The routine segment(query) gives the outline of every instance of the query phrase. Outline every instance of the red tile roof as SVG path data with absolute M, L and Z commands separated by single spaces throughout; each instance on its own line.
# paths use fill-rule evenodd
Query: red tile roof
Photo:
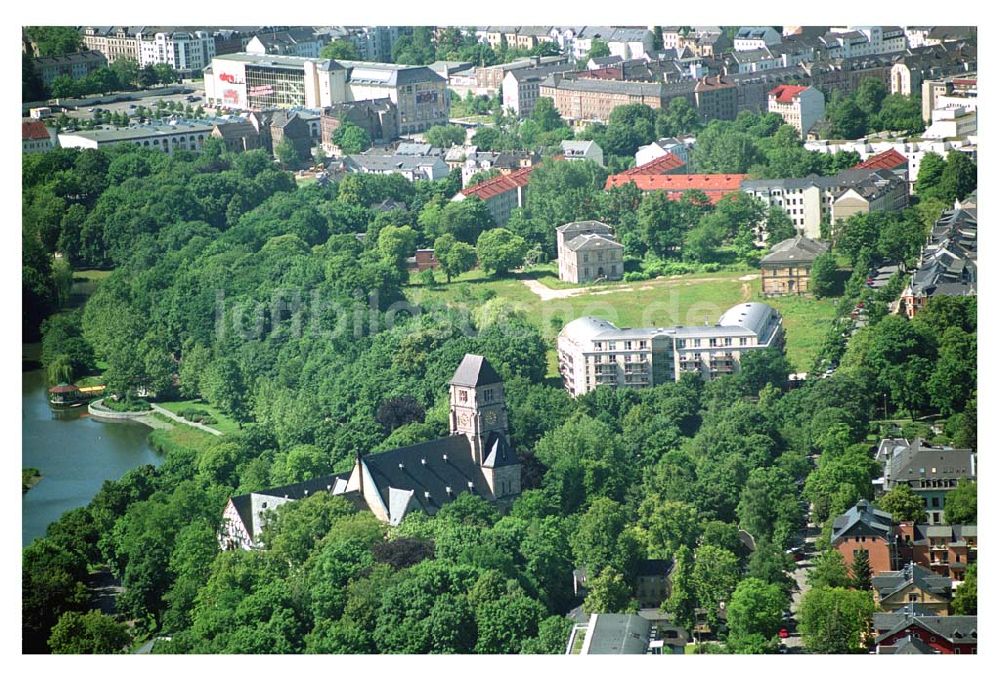
M 871 157 L 867 160 L 855 165 L 854 169 L 870 169 L 874 170 L 885 169 L 895 169 L 904 166 L 908 166 L 908 159 L 893 148 L 889 150 Z
M 534 167 L 526 167 L 506 175 L 502 175 L 470 187 L 465 188 L 460 192 L 467 197 L 477 196 L 484 201 L 488 199 L 517 188 L 526 186 L 532 171 Z
M 686 190 L 696 190 L 704 192 L 708 197 L 712 204 L 717 203 L 723 196 L 740 190 L 741 182 L 747 178 L 748 174 L 678 174 L 674 175 L 615 176 L 610 178 L 606 188 L 631 182 L 644 191 L 656 190 L 666 192 L 669 199 L 674 200 L 680 199 Z
M 634 167 L 615 175 L 609 176 L 606 184 L 606 188 L 623 183 L 628 181 L 621 177 L 645 176 L 662 175 L 667 174 L 684 166 L 686 163 L 674 154 L 668 152 L 667 154 L 637 167 Z
M 809 88 L 805 86 L 789 85 L 780 85 L 769 91 L 769 96 L 774 95 L 779 103 L 792 103 L 794 98 L 802 92 Z
M 46 140 L 50 138 L 48 131 L 44 123 L 39 120 L 22 120 L 22 140 Z

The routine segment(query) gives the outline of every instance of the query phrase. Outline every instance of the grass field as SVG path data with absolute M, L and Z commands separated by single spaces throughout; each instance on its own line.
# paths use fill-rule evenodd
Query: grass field
M 777 308 L 784 318 L 788 357 L 796 371 L 808 371 L 835 314 L 834 300 L 791 297 L 768 299 L 761 299 L 756 271 L 751 269 L 679 276 L 639 282 L 595 285 L 576 295 L 543 300 L 524 284 L 524 279 L 534 279 L 558 292 L 578 287 L 567 283 L 549 284 L 554 277 L 552 266 L 536 267 L 516 277 L 494 279 L 477 270 L 463 274 L 450 283 L 431 287 L 413 284 L 405 290 L 409 301 L 419 305 L 448 304 L 473 309 L 493 297 L 503 298 L 525 314 L 541 332 L 550 345 L 548 360 L 550 377 L 557 374 L 554 347 L 555 336 L 566 322 L 587 315 L 603 318 L 621 327 L 696 325 L 715 322 L 727 309 L 741 301 L 762 300 Z M 753 274 L 754 279 L 740 279 Z
M 166 402 L 158 402 L 156 403 L 174 414 L 180 414 L 181 410 L 193 408 L 208 412 L 217 422 L 208 424 L 212 428 L 218 430 L 224 434 L 236 433 L 240 430 L 238 423 L 216 408 L 209 404 L 199 399 L 191 399 L 187 400 Z M 181 425 L 181 427 L 190 427 Z
M 155 449 L 163 453 L 168 453 L 173 449 L 181 448 L 201 452 L 221 438 L 182 424 L 175 424 L 168 429 L 155 429 L 150 434 L 150 442 Z

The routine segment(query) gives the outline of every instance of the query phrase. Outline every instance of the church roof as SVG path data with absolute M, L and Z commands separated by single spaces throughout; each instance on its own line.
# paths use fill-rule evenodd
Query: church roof
M 505 437 L 494 432 L 489 435 L 485 449 L 485 456 L 482 466 L 488 468 L 493 468 L 519 464 L 519 459 L 514 451 L 507 442 Z
M 451 385 L 474 387 L 502 382 L 502 379 L 485 357 L 478 355 L 466 354 L 449 383 Z

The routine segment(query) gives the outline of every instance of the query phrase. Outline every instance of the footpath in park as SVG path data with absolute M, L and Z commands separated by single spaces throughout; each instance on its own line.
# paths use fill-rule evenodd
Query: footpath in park
M 154 403 L 150 403 L 152 410 L 165 416 L 179 423 L 193 427 L 216 436 L 222 436 L 223 432 L 204 424 L 188 420 Z

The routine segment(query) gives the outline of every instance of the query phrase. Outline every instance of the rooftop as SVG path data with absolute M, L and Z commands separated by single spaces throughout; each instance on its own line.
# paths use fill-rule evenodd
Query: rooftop
M 637 176 L 619 175 L 609 177 L 606 189 L 632 182 L 642 190 L 657 190 L 667 192 L 670 199 L 680 199 L 684 191 L 695 190 L 704 192 L 712 204 L 717 203 L 724 195 L 739 190 L 742 182 L 747 178 L 747 174 L 678 174 L 674 175 L 641 175 Z
M 776 244 L 767 255 L 761 259 L 760 264 L 773 264 L 797 262 L 812 262 L 815 258 L 829 249 L 829 244 L 799 235 Z
M 806 86 L 790 85 L 780 85 L 769 92 L 769 96 L 774 96 L 779 103 L 793 103 L 795 99 L 804 91 L 810 88 Z
M 502 175 L 462 190 L 461 194 L 466 197 L 478 197 L 484 201 L 506 192 L 527 186 L 533 167 L 528 167 L 510 173 L 506 175 Z

